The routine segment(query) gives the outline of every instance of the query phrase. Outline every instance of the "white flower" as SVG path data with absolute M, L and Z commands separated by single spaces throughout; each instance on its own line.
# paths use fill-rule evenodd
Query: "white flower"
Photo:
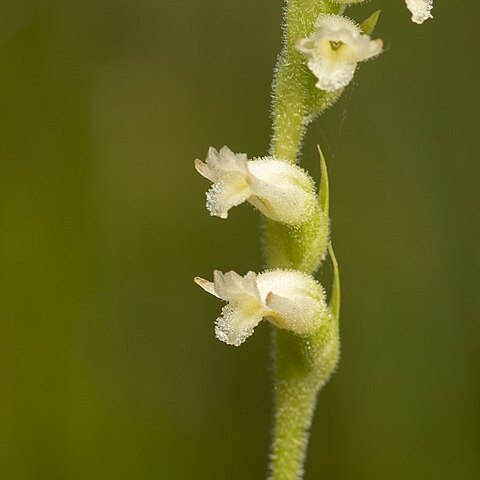
M 246 201 L 252 204 L 266 216 L 276 221 L 292 225 L 297 225 L 305 222 L 313 211 L 316 203 L 316 197 L 314 191 L 314 183 L 310 176 L 299 167 L 284 161 L 269 157 L 251 160 L 244 154 L 234 154 L 228 147 L 223 147 L 219 152 L 213 148 L 209 149 L 207 158 L 205 163 L 197 159 L 194 164 L 198 172 L 203 176 L 214 183 L 207 193 L 207 207 L 211 215 L 227 218 L 229 209 Z
M 422 24 L 426 20 L 432 17 L 431 11 L 433 7 L 433 0 L 406 0 L 407 9 L 408 8 L 412 14 L 412 21 L 418 24 Z
M 263 318 L 279 328 L 290 330 L 300 335 L 306 335 L 317 329 L 328 314 L 325 299 L 325 294 L 321 285 L 310 276 L 299 271 L 273 270 L 258 274 L 250 272 L 243 277 L 232 271 L 224 274 L 218 270 L 214 272 L 213 283 L 196 276 L 195 282 L 205 290 L 215 296 L 229 303 L 223 307 L 221 316 L 217 318 L 215 332 L 218 339 L 228 344 L 237 346 L 244 342 L 252 333 L 254 329 Z
M 321 15 L 316 22 L 316 30 L 310 37 L 300 40 L 297 46 L 298 50 L 306 55 L 308 59 L 307 65 L 318 80 L 316 86 L 320 89 L 330 92 L 346 87 L 352 80 L 358 63 L 379 55 L 382 51 L 383 43 L 381 39 L 371 40 L 370 36 L 363 33 L 360 28 L 350 19 L 337 15 Z

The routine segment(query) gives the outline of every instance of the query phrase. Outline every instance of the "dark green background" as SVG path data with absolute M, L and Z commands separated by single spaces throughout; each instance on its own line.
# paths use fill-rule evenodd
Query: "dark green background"
M 233 210 L 229 222 L 209 217 L 203 202 L 208 183 L 193 171 L 193 158 L 204 157 L 209 144 L 259 156 L 267 152 L 270 129 L 270 82 L 280 42 L 281 0 L 52 0 L 46 1 L 4 0 L 0 6 L 0 467 L 4 479 L 263 479 L 271 425 L 270 340 L 266 323 L 240 348 L 227 347 L 213 337 L 213 322 L 222 305 L 192 284 L 194 274 L 209 278 L 213 269 L 260 270 L 262 265 L 258 236 L 259 222 L 257 212 L 245 206 Z M 363 65 L 340 102 L 313 126 L 306 141 L 305 164 L 318 179 L 317 142 L 323 146 L 330 168 L 333 235 L 343 279 L 342 354 L 340 369 L 320 397 L 307 464 L 307 479 L 350 480 L 471 480 L 480 476 L 479 172 L 478 22 L 480 7 L 476 0 L 435 1 L 435 19 L 420 27 L 411 23 L 402 0 L 388 0 L 351 8 L 351 14 L 359 21 L 381 5 L 384 11 L 376 34 L 386 41 L 386 51 L 379 59 Z

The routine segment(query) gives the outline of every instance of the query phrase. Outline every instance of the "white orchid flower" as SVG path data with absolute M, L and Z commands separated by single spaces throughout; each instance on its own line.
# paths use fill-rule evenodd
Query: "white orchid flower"
M 433 18 L 431 12 L 433 8 L 433 0 L 405 0 L 408 8 L 412 14 L 412 21 L 418 24 L 421 24 L 429 18 Z
M 210 147 L 205 163 L 197 159 L 194 164 L 198 172 L 203 176 L 214 183 L 207 193 L 207 207 L 211 215 L 227 218 L 229 209 L 247 201 L 258 209 L 266 216 L 276 221 L 292 225 L 298 225 L 306 221 L 315 208 L 316 198 L 314 191 L 314 183 L 310 176 L 301 168 L 287 162 L 270 157 L 249 160 L 245 154 L 235 154 L 228 147 L 224 147 L 219 151 Z
M 321 285 L 309 275 L 297 271 L 279 270 L 272 270 L 257 275 L 253 272 L 249 272 L 243 277 L 232 271 L 224 274 L 219 271 L 214 271 L 214 281 L 212 282 L 196 277 L 195 282 L 205 290 L 215 296 L 228 302 L 223 308 L 221 315 L 216 321 L 215 333 L 218 339 L 228 344 L 238 346 L 242 343 L 253 333 L 254 329 L 263 318 L 279 328 L 289 330 L 301 335 L 306 335 L 316 330 L 328 314 L 324 291 Z
M 383 43 L 381 39 L 372 40 L 369 35 L 363 33 L 359 26 L 349 19 L 338 15 L 321 15 L 316 22 L 316 30 L 310 37 L 300 40 L 297 45 L 297 49 L 306 55 L 308 67 L 318 79 L 316 85 L 319 89 L 330 92 L 346 87 L 352 81 L 358 63 L 368 60 L 378 55 L 382 52 Z

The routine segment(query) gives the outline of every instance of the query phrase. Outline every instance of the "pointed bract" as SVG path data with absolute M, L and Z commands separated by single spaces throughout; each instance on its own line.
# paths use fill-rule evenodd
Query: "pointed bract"
M 364 34 L 371 35 L 374 31 L 378 22 L 381 12 L 381 10 L 377 10 L 367 18 L 359 25 L 361 29 Z

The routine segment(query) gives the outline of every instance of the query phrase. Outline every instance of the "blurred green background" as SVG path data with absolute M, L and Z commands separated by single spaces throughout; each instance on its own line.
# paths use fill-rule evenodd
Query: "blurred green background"
M 213 323 L 221 304 L 192 284 L 193 275 L 211 276 L 212 269 L 261 270 L 262 264 L 258 238 L 259 216 L 246 206 L 234 210 L 228 223 L 209 216 L 203 202 L 208 183 L 193 171 L 193 158 L 204 157 L 209 144 L 263 156 L 268 149 L 271 75 L 279 48 L 282 1 L 168 0 L 3 0 L 0 6 L 0 469 L 4 479 L 264 479 L 272 411 L 269 327 L 265 323 L 242 348 L 231 348 L 214 339 Z M 384 11 L 376 34 L 385 39 L 387 50 L 379 59 L 363 66 L 342 99 L 309 130 L 303 162 L 318 179 L 317 143 L 321 143 L 329 162 L 332 196 L 333 233 L 343 279 L 341 367 L 320 397 L 307 464 L 307 479 L 351 480 L 470 480 L 480 477 L 480 349 L 478 184 L 479 176 L 478 21 L 480 6 L 475 0 L 435 1 L 435 19 L 420 27 L 411 23 L 402 0 L 353 7 L 349 13 L 359 21 L 380 6 Z

